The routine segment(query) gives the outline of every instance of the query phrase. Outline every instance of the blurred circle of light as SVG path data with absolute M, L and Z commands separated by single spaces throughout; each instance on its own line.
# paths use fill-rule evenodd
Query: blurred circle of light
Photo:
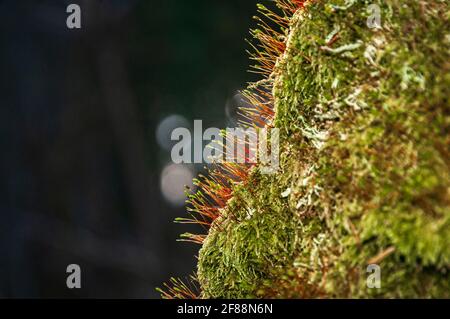
M 159 146 L 167 151 L 171 151 L 172 147 L 179 142 L 175 141 L 172 141 L 171 138 L 172 131 L 177 128 L 185 128 L 189 129 L 190 127 L 189 123 L 186 118 L 180 115 L 176 114 L 171 114 L 173 115 L 168 116 L 162 120 L 160 122 L 157 127 L 156 132 L 156 139 Z M 189 139 L 186 143 L 192 143 Z
M 238 121 L 241 117 L 239 113 L 241 107 L 247 107 L 251 106 L 248 102 L 243 94 L 239 92 L 237 92 L 234 96 L 227 101 L 225 107 L 225 113 L 227 117 L 228 121 L 228 123 L 234 126 L 238 124 Z
M 163 170 L 161 175 L 160 184 L 161 191 L 166 201 L 175 206 L 183 206 L 185 202 L 186 198 L 185 191 L 185 186 L 189 186 L 193 190 L 193 182 L 194 174 L 193 170 L 186 166 L 181 164 L 168 164 Z

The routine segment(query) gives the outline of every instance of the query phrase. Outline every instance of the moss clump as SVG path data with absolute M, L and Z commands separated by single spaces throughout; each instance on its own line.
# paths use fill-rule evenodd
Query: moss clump
M 450 9 L 447 1 L 406 1 L 397 0 L 375 1 L 333 1 L 313 1 L 291 19 L 286 51 L 278 61 L 272 76 L 276 115 L 274 125 L 280 129 L 280 171 L 272 175 L 262 175 L 256 166 L 246 183 L 234 185 L 234 195 L 211 229 L 199 254 L 198 277 L 204 298 L 295 297 L 450 297 L 450 104 Z M 381 266 L 381 289 L 369 289 L 366 284 L 367 265 L 373 263 Z M 374 3 L 380 6 L 382 29 L 370 29 L 366 24 L 368 17 L 367 7 Z

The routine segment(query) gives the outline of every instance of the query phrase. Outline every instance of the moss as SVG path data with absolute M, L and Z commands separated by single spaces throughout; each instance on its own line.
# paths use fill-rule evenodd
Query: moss
M 279 173 L 264 176 L 255 167 L 246 183 L 234 185 L 233 197 L 211 228 L 199 254 L 198 277 L 205 298 L 299 297 L 450 297 L 450 107 L 448 99 L 450 95 L 450 11 L 447 1 L 405 1 L 398 0 L 376 1 L 336 1 L 315 1 L 291 19 L 286 52 L 278 61 L 273 74 L 276 118 L 273 124 L 280 129 L 281 148 Z M 369 289 L 366 285 L 366 268 L 371 262 L 381 266 L 381 289 Z M 382 29 L 367 28 L 367 6 L 373 3 L 380 5 Z

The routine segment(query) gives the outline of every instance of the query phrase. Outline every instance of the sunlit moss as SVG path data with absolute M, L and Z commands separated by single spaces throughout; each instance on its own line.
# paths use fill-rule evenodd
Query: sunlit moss
M 234 186 L 232 198 L 210 230 L 199 255 L 198 275 L 203 297 L 213 298 L 262 297 L 450 297 L 450 104 L 450 14 L 448 1 L 406 1 L 397 0 L 375 1 L 313 1 L 306 10 L 297 12 L 291 20 L 286 51 L 278 61 L 273 73 L 275 106 L 275 126 L 281 130 L 281 166 L 278 174 L 261 175 L 257 167 L 253 169 L 248 180 Z M 366 285 L 368 263 L 379 263 L 382 272 L 380 289 L 369 289 Z M 370 29 L 366 24 L 368 16 L 367 6 L 376 3 L 381 7 L 382 29 Z

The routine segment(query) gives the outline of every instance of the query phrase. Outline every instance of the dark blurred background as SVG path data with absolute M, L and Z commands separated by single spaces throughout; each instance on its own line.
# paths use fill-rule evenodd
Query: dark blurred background
M 254 0 L 84 0 L 0 0 L 0 257 L 0 297 L 26 297 L 151 298 L 160 296 L 154 289 L 172 276 L 185 277 L 194 271 L 198 245 L 176 241 L 180 234 L 193 228 L 173 223 L 174 217 L 185 216 L 183 188 L 201 170 L 202 166 L 172 165 L 170 157 L 170 131 L 176 127 L 192 127 L 194 119 L 202 119 L 204 127 L 224 127 L 233 122 L 237 91 L 256 78 L 247 72 L 249 60 L 245 50 L 249 48 L 245 41 L 256 9 Z M 73 263 L 81 266 L 82 289 L 66 288 L 66 266 Z M 68 29 L 66 8 L 71 3 L 80 4 L 82 29 Z

